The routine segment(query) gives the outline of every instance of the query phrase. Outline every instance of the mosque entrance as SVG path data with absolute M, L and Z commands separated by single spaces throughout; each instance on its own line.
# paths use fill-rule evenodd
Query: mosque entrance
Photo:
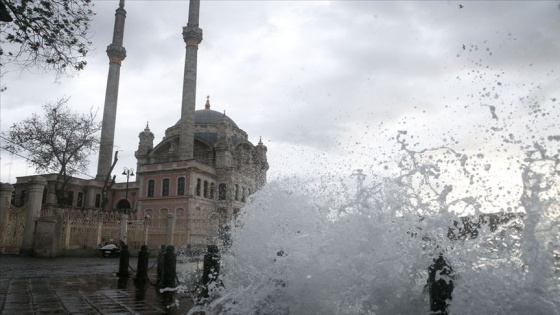
M 129 201 L 125 199 L 120 199 L 122 200 L 119 200 L 116 206 L 116 207 L 118 210 L 125 209 L 127 210 L 131 208 L 131 205 Z

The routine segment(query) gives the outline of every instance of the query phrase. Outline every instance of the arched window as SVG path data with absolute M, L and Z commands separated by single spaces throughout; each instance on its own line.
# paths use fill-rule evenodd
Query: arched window
M 235 184 L 235 192 L 234 197 L 236 201 L 239 200 L 239 185 L 237 184 Z
M 245 195 L 246 197 L 245 192 L 245 187 L 242 187 L 241 201 L 244 202 L 245 202 Z
M 208 198 L 208 181 L 204 181 L 203 192 L 203 196 L 206 198 Z
M 169 179 L 163 179 L 162 184 L 162 196 L 169 196 Z
M 214 199 L 215 197 L 214 198 L 215 192 L 215 184 L 212 182 L 210 185 L 210 199 Z
M 67 198 L 66 205 L 71 206 L 73 205 L 74 193 L 73 191 L 68 191 L 67 194 Z
M 149 180 L 148 182 L 147 193 L 147 197 L 154 197 L 155 185 L 155 180 Z
M 200 196 L 201 194 L 201 179 L 199 178 L 197 178 L 196 191 L 197 192 L 195 192 L 197 196 Z
M 184 177 L 180 177 L 179 179 L 178 177 L 177 188 L 177 195 L 185 195 L 185 179 Z
M 96 194 L 95 199 L 95 206 L 96 208 L 100 208 L 101 198 L 101 194 Z
M 77 207 L 83 207 L 84 203 L 83 201 L 84 193 L 82 192 L 78 192 L 77 197 Z
M 220 183 L 219 185 L 218 192 L 218 196 L 219 200 L 226 200 L 227 194 L 227 188 L 225 183 Z

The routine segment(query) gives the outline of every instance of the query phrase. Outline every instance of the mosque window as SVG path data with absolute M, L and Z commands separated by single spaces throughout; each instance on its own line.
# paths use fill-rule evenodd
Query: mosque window
M 204 197 L 207 198 L 208 198 L 208 181 L 204 181 L 203 192 Z
M 245 187 L 242 188 L 241 201 L 244 202 L 245 202 Z
M 218 192 L 218 196 L 219 200 L 225 200 L 226 198 L 227 193 L 226 184 L 224 183 L 220 183 L 222 184 L 219 184 Z
M 197 178 L 196 191 L 197 192 L 195 192 L 197 196 L 200 196 L 201 194 L 201 179 L 199 178 Z
M 101 194 L 96 194 L 95 199 L 95 207 L 98 208 L 100 207 L 101 199 Z
M 169 179 L 163 179 L 162 186 L 162 196 L 169 196 Z
M 66 203 L 68 206 L 72 206 L 73 205 L 74 193 L 73 191 L 68 191 L 67 194 L 67 198 Z
M 155 180 L 149 180 L 148 183 L 147 197 L 154 197 L 155 185 Z
M 178 177 L 177 188 L 177 194 L 180 195 L 185 195 L 185 179 L 184 177 L 180 177 L 179 179 Z
M 215 191 L 215 184 L 212 182 L 210 185 L 210 199 L 214 199 Z
M 236 201 L 239 200 L 239 185 L 237 184 L 235 184 L 235 192 L 234 197 Z
M 83 207 L 83 201 L 84 193 L 82 192 L 78 192 L 77 199 L 77 207 Z

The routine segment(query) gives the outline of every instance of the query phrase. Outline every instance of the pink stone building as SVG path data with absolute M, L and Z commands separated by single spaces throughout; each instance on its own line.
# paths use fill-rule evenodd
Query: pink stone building
M 185 220 L 189 243 L 202 244 L 219 236 L 220 230 L 231 224 L 249 196 L 264 186 L 268 168 L 266 147 L 260 142 L 254 146 L 248 139 L 247 133 L 226 115 L 210 108 L 210 102 L 208 98 L 204 109 L 195 110 L 198 45 L 202 42 L 202 30 L 198 27 L 200 0 L 190 0 L 188 24 L 183 29 L 183 36 L 186 46 L 186 52 L 181 109 L 181 116 L 176 124 L 168 128 L 162 141 L 154 145 L 154 135 L 147 125 L 139 134 L 138 148 L 135 154 L 137 164 L 134 176 L 130 177 L 131 182 L 107 184 L 115 171 L 111 172 L 114 135 L 121 62 L 126 58 L 126 51 L 123 46 L 125 19 L 124 0 L 120 0 L 115 16 L 115 24 L 112 43 L 108 46 L 109 70 L 103 117 L 97 173 L 94 179 L 73 178 L 67 191 L 67 207 L 86 211 L 115 211 L 129 213 L 132 220 L 163 219 L 173 213 L 177 219 Z M 48 181 L 43 196 L 43 209 L 56 207 L 56 197 L 54 193 L 55 174 L 42 175 Z M 31 177 L 19 177 L 14 187 L 13 204 L 25 204 L 27 185 Z

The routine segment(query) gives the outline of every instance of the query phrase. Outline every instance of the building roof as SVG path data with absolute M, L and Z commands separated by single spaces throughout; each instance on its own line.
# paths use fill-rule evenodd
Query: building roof
M 223 113 L 209 109 L 199 110 L 195 111 L 195 124 L 218 124 L 222 119 L 225 115 L 225 119 L 230 123 L 232 127 L 240 129 L 235 122 L 231 118 L 227 116 Z M 178 126 L 182 122 L 180 118 L 175 125 Z

